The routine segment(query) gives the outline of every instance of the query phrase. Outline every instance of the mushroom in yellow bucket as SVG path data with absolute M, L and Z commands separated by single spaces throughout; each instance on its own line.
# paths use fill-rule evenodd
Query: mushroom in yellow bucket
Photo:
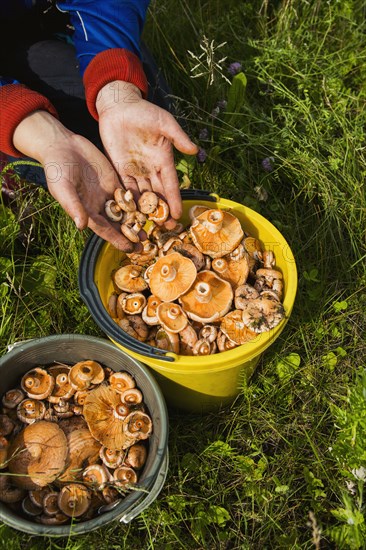
M 113 278 L 115 283 L 119 289 L 128 292 L 141 292 L 147 288 L 147 283 L 143 277 L 144 270 L 142 266 L 132 264 L 126 265 L 118 269 L 114 274 Z
M 230 283 L 218 277 L 214 272 L 204 270 L 198 273 L 194 284 L 191 289 L 179 298 L 183 308 L 188 317 L 198 322 L 209 323 L 219 319 L 225 315 L 230 309 L 233 299 L 233 292 Z
M 172 302 L 187 291 L 191 287 L 195 280 L 197 273 L 196 267 L 192 261 L 178 253 L 173 253 L 169 255 L 162 257 L 156 262 L 151 271 L 150 278 L 150 288 L 152 293 L 164 302 Z
M 213 258 L 218 258 L 226 255 L 233 251 L 240 243 L 244 235 L 240 222 L 236 217 L 228 212 L 215 209 L 205 211 L 194 219 L 190 228 L 190 233 L 195 246 L 203 253 Z

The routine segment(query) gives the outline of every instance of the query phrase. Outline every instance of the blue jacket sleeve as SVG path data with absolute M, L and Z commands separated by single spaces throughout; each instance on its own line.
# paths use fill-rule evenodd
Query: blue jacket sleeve
M 140 40 L 149 0 L 69 0 L 62 2 L 57 2 L 57 6 L 60 11 L 70 12 L 71 22 L 75 29 L 74 38 L 76 51 L 80 64 L 80 69 L 82 76 L 90 61 L 99 53 L 111 48 L 125 48 L 140 57 Z

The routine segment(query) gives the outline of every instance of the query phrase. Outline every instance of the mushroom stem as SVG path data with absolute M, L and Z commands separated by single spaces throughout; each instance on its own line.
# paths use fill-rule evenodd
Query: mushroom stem
M 203 225 L 207 228 L 209 232 L 214 234 L 221 230 L 224 217 L 223 213 L 219 210 L 213 210 L 209 215 L 206 221 L 203 222 Z
M 163 281 L 169 282 L 173 281 L 176 277 L 177 273 L 176 269 L 172 266 L 167 264 L 163 264 L 160 271 L 161 277 L 165 280 Z
M 197 300 L 202 303 L 207 303 L 211 300 L 212 294 L 212 292 L 209 284 L 208 283 L 200 282 L 195 286 L 196 296 Z

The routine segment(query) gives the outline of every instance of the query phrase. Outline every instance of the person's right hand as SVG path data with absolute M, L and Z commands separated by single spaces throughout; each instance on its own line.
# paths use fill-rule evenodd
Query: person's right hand
M 46 111 L 35 111 L 18 124 L 15 130 L 13 137 L 14 146 L 23 154 L 39 161 L 44 168 L 50 193 L 70 216 L 80 230 L 89 227 L 98 235 L 112 244 L 117 248 L 130 253 L 135 246 L 123 236 L 119 230 L 118 224 L 111 223 L 107 218 L 104 211 L 105 202 L 112 197 L 114 190 L 121 185 L 112 166 L 105 156 L 87 139 L 68 130 L 59 121 Z

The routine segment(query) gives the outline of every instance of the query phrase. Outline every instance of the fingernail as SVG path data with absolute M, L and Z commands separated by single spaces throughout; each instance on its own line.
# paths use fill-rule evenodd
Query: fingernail
M 80 230 L 82 229 L 82 225 L 81 220 L 77 215 L 73 220 L 75 224 L 78 229 Z

